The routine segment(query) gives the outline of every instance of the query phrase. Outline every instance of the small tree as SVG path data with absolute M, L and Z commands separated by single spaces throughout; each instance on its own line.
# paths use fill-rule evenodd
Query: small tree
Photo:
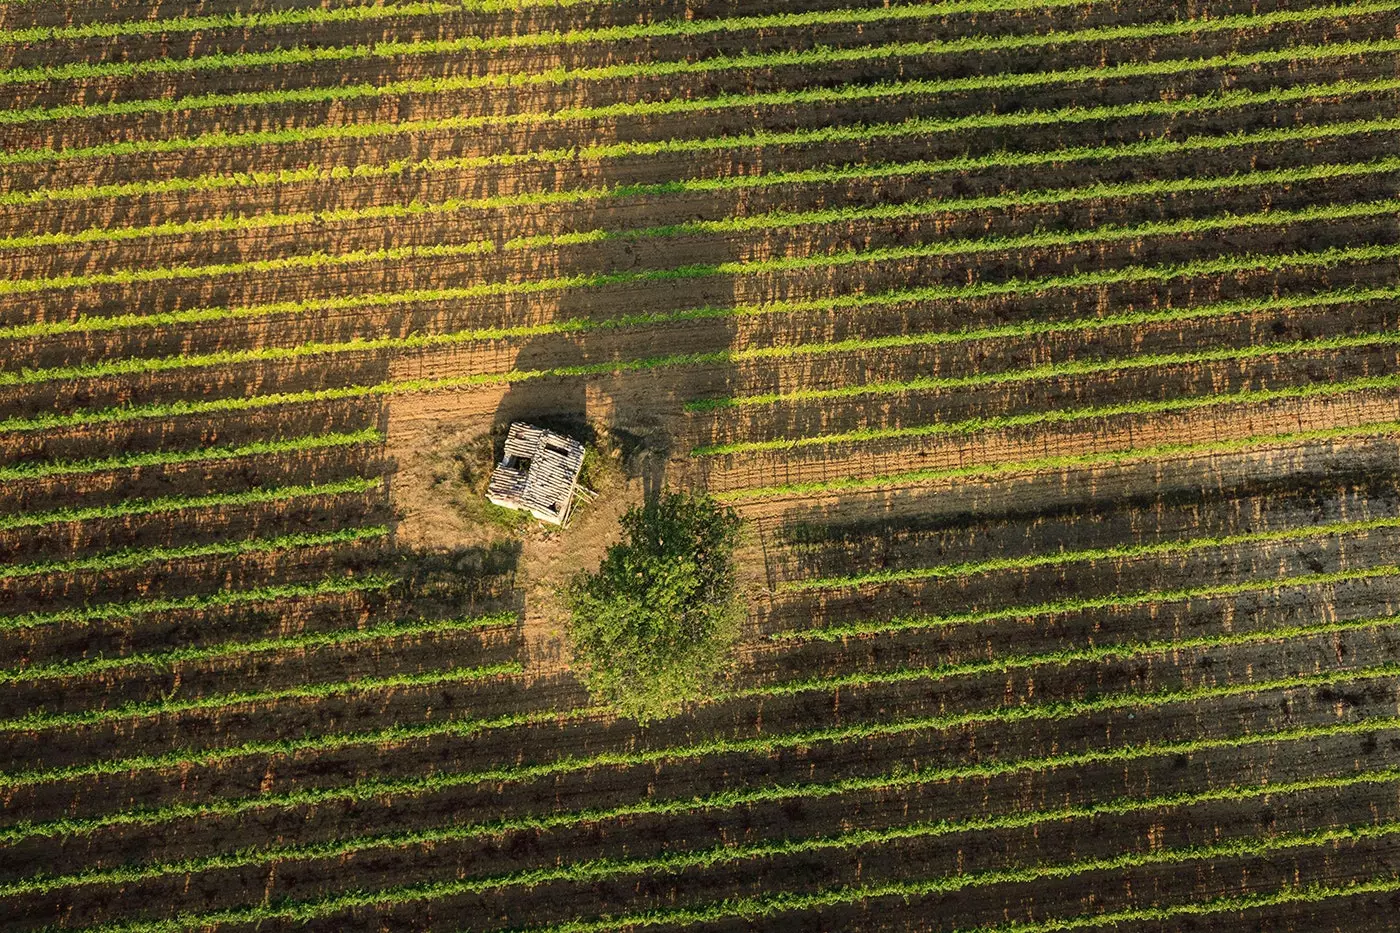
M 726 666 L 745 613 L 737 592 L 732 555 L 739 536 L 740 521 L 736 514 L 707 497 L 669 494 L 652 499 L 622 516 L 623 541 L 609 548 L 597 572 L 575 575 L 566 593 L 571 614 L 570 635 L 589 691 L 624 714 L 642 721 L 677 713 L 686 701 L 703 697 Z

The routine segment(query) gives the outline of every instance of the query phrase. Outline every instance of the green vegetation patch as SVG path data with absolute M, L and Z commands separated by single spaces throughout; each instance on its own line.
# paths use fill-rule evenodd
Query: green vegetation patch
M 622 517 L 623 541 L 609 548 L 597 572 L 578 574 L 569 585 L 570 634 L 585 682 L 594 696 L 626 715 L 642 721 L 678 713 L 686 702 L 704 697 L 727 666 L 744 617 L 744 608 L 736 587 L 733 552 L 739 538 L 740 521 L 736 514 L 707 497 L 673 493 L 654 497 Z

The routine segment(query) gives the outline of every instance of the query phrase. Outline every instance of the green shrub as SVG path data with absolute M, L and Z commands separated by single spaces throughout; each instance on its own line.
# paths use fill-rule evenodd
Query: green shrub
M 585 682 L 596 698 L 640 721 L 675 714 L 688 701 L 704 697 L 725 667 L 745 614 L 736 586 L 732 555 L 740 533 L 738 515 L 709 498 L 676 493 L 654 497 L 622 517 L 623 541 L 609 548 L 597 572 L 577 574 L 569 586 L 570 634 Z

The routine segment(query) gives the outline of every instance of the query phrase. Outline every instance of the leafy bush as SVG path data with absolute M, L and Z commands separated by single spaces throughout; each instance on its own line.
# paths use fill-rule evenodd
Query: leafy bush
M 739 536 L 740 521 L 736 514 L 709 498 L 675 493 L 654 497 L 622 517 L 623 541 L 609 548 L 597 572 L 577 574 L 566 592 L 571 615 L 570 636 L 586 683 L 596 698 L 616 707 L 621 714 L 643 721 L 677 713 L 686 701 L 703 698 L 725 668 L 745 614 L 737 592 L 732 555 Z

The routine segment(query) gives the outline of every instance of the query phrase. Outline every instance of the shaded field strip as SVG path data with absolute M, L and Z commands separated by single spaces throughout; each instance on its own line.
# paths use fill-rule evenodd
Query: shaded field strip
M 937 681 L 951 677 L 1032 669 L 1043 666 L 1066 666 L 1087 661 L 1120 660 L 1190 649 L 1235 648 L 1315 635 L 1394 628 L 1400 625 L 1400 617 L 1381 616 L 1368 618 L 1201 636 L 1153 641 L 1105 643 L 1083 648 L 1063 648 L 1037 654 L 1008 655 L 987 659 L 963 661 L 931 666 L 857 672 L 829 677 L 773 683 L 738 691 L 739 696 L 767 697 L 798 694 L 814 690 L 849 687 L 856 688 L 923 681 Z
M 1227 316 L 1244 311 L 1293 310 L 1400 298 L 1400 286 L 1364 289 L 1344 287 L 1327 292 L 1253 300 L 1241 299 L 1160 311 L 1021 323 L 952 331 L 934 331 L 709 351 L 536 370 L 509 369 L 476 374 L 479 384 L 522 381 L 554 375 L 586 375 L 687 365 L 736 363 L 935 346 L 1000 338 L 1058 334 L 1155 323 L 1171 323 Z M 1253 359 L 1276 355 L 1391 345 L 1400 340 L 1400 332 L 1375 332 L 1356 335 L 1336 335 L 1272 344 L 1051 363 L 1009 372 L 858 383 L 835 389 L 797 389 L 789 392 L 693 399 L 684 404 L 685 411 L 710 411 L 816 400 L 984 386 L 1184 364 Z M 290 347 L 272 347 L 153 358 L 141 357 L 0 374 L 0 385 L 33 385 L 52 381 L 100 378 L 299 359 L 311 356 L 438 349 L 504 339 L 505 329 L 474 329 L 441 333 L 421 333 L 400 337 L 360 338 L 336 342 L 309 342 Z M 687 311 L 595 322 L 522 328 L 528 335 L 569 334 L 717 318 L 721 315 Z M 825 437 L 850 438 L 851 432 L 835 435 L 703 445 L 691 449 L 693 457 L 825 443 Z M 919 288 L 874 295 L 862 304 L 874 305 L 913 300 Z M 732 320 L 743 316 L 743 309 L 733 309 Z
M 928 838 L 948 833 L 946 821 L 912 823 L 892 828 L 856 830 L 830 835 L 721 845 L 710 849 L 636 858 L 600 858 L 491 876 L 401 885 L 373 891 L 349 891 L 306 900 L 286 899 L 214 911 L 180 913 L 168 919 L 106 923 L 85 928 L 96 933 L 174 933 L 197 926 L 272 920 L 307 921 L 362 907 L 391 906 L 515 886 L 529 886 L 552 882 L 598 883 L 639 875 L 662 875 L 751 859 L 846 849 L 898 841 Z M 944 893 L 1007 883 L 1026 882 L 1154 865 L 1181 865 L 1204 860 L 1265 856 L 1299 847 L 1378 838 L 1400 834 L 1400 820 L 1234 839 L 1204 845 L 1155 848 L 1149 851 L 1003 869 L 987 869 L 917 881 L 871 884 L 870 889 L 897 888 L 910 895 Z M 634 917 L 646 918 L 643 923 L 710 920 L 741 916 L 749 921 L 797 909 L 793 901 L 826 904 L 830 893 L 809 895 L 782 894 L 743 898 L 745 902 L 771 904 L 768 911 L 736 909 L 733 901 L 721 901 L 706 908 L 661 908 L 633 915 L 614 915 L 598 921 L 573 921 L 537 928 L 550 931 L 615 930 L 637 923 Z
M 226 29 L 247 30 L 271 27 L 356 22 L 396 18 L 419 18 L 466 12 L 502 12 L 500 0 L 426 0 L 422 2 L 358 3 L 341 7 L 322 7 L 119 21 L 108 21 L 50 27 L 35 27 L 0 31 L 0 45 L 33 43 L 78 39 L 160 35 Z M 1084 6 L 1080 0 L 952 0 L 929 5 L 940 15 L 971 13 L 1052 9 L 1065 6 Z M 565 8 L 583 5 L 616 4 L 622 0 L 511 0 L 512 9 Z M 704 35 L 709 20 L 695 20 L 695 32 L 680 35 Z M 529 44 L 528 37 L 508 37 L 494 42 L 505 43 L 515 38 Z M 484 48 L 512 47 L 492 44 Z M 609 38 L 627 38 L 623 34 Z
M 985 155 L 894 163 L 830 164 L 808 170 L 690 178 L 666 182 L 517 193 L 467 201 L 480 209 L 545 205 L 673 193 L 739 190 L 795 183 L 1019 167 L 1068 162 L 1117 160 L 1295 141 L 1303 142 L 1400 129 L 1400 118 L 1379 118 L 1266 129 L 1218 136 L 1156 137 L 1115 145 L 1068 147 L 1032 152 L 999 149 Z M 183 177 L 53 188 L 45 187 L 0 193 L 0 207 L 161 194 L 203 192 L 305 183 L 340 183 L 506 166 L 515 163 L 540 164 L 550 160 L 582 162 L 626 156 L 638 145 L 648 154 L 660 154 L 658 148 L 672 144 L 682 147 L 734 145 L 791 145 L 809 141 L 834 142 L 912 135 L 926 126 L 938 128 L 945 120 L 922 118 L 891 124 L 848 126 L 643 143 L 618 142 L 566 150 L 536 150 L 527 156 L 511 154 L 418 159 L 331 167 L 312 165 L 304 168 Z M 1251 91 L 1240 92 L 1243 107 Z
M 115 826 L 153 826 L 183 818 L 238 814 L 252 811 L 342 801 L 352 802 L 485 783 L 519 782 L 610 767 L 648 766 L 664 762 L 693 761 L 720 754 L 769 754 L 777 750 L 982 725 L 1033 721 L 1058 722 L 1100 712 L 1161 708 L 1181 703 L 1400 677 L 1400 662 L 1366 667 L 1320 671 L 1264 681 L 1102 695 L 1092 699 L 1044 701 L 1008 707 L 800 730 L 753 738 L 711 740 L 695 744 L 560 758 L 545 762 L 457 772 L 440 771 L 420 778 L 360 782 L 347 786 L 301 789 L 285 793 L 127 810 L 90 818 L 65 818 L 41 822 L 22 821 L 0 830 L 0 843 L 31 837 L 87 834 Z M 305 738 L 223 749 L 200 755 L 176 752 L 59 768 L 0 775 L 0 785 L 12 789 L 65 779 L 205 764 L 257 753 L 289 754 L 305 750 L 321 750 L 439 735 L 464 736 L 490 728 L 509 728 L 538 722 L 585 718 L 599 711 L 585 708 L 561 714 L 523 714 L 491 721 L 461 721 L 394 728 L 390 739 L 376 738 L 386 733 Z M 761 697 L 773 691 L 755 687 L 729 697 Z M 858 678 L 847 675 L 833 680 L 843 688 L 854 686 Z
M 128 548 L 84 558 L 0 566 L 0 580 L 82 571 L 101 571 L 125 569 L 156 562 L 208 556 L 233 556 L 252 553 L 263 553 L 286 549 L 330 545 L 386 537 L 389 530 L 382 524 L 320 533 L 300 533 L 267 538 L 214 542 L 171 547 Z
M 272 690 L 217 694 L 186 699 L 168 698 L 158 702 L 134 702 L 78 713 L 56 713 L 34 712 L 21 717 L 0 721 L 0 732 L 30 732 L 44 729 L 81 727 L 138 718 L 150 718 L 196 711 L 218 711 L 286 700 L 312 700 L 405 688 L 467 682 L 522 675 L 524 668 L 518 661 L 494 665 L 457 667 L 421 673 L 359 678 L 347 681 L 305 684 L 299 686 Z
M 723 502 L 737 502 L 781 496 L 817 494 L 923 483 L 943 479 L 977 477 L 1148 461 L 1182 456 L 1227 454 L 1284 444 L 1400 434 L 1400 421 L 1387 420 L 1323 429 L 1255 435 L 1218 441 L 1168 443 L 1111 451 L 1049 456 L 1024 460 L 908 471 L 871 477 L 858 477 L 750 488 L 712 493 L 713 497 Z
M 775 404 L 991 385 L 1071 375 L 1084 375 L 1152 367 L 1246 359 L 1318 350 L 1390 345 L 1400 341 L 1400 332 L 1378 331 L 1355 335 L 1339 335 L 1269 344 L 1138 355 L 1095 360 L 1070 360 L 1027 367 L 1013 372 L 990 372 L 964 376 L 924 377 L 906 380 L 862 382 L 830 389 L 800 389 L 784 392 L 700 399 L 685 403 L 685 410 L 694 412 L 769 406 Z M 906 334 L 850 339 L 827 343 L 795 344 L 735 351 L 742 358 L 773 358 L 957 343 L 1003 336 L 1021 336 L 1104 329 L 1114 326 L 1173 322 L 1230 315 L 1241 311 L 1290 310 L 1400 298 L 1400 286 L 1371 289 L 1342 289 L 1294 298 L 1237 299 L 1170 310 L 1018 324 L 961 331 Z M 706 445 L 692 449 L 694 456 L 725 453 L 735 450 L 770 449 L 824 442 L 827 437 L 863 436 L 864 432 L 842 432 L 838 434 L 731 444 Z
M 386 590 L 398 582 L 396 577 L 381 575 L 367 575 L 356 577 L 342 576 L 328 577 L 311 584 L 276 584 L 245 590 L 226 590 L 215 593 L 173 598 L 154 598 L 123 602 L 94 604 L 74 609 L 0 616 L 0 631 L 16 631 L 61 624 L 82 624 L 87 622 L 129 620 L 171 611 L 215 609 L 252 603 L 323 595 Z
M 25 126 L 53 121 L 157 113 L 187 113 L 216 108 L 333 102 L 545 85 L 557 85 L 635 78 L 651 79 L 754 69 L 813 66 L 911 56 L 935 56 L 982 51 L 1008 51 L 1049 48 L 1062 45 L 1160 38 L 1330 20 L 1400 9 L 1396 0 L 1363 0 L 1358 3 L 1162 23 L 1107 26 L 1045 34 L 961 37 L 957 39 L 715 55 L 700 59 L 656 60 L 581 68 L 559 68 L 546 72 L 514 72 L 422 78 L 265 91 L 213 92 L 188 96 L 74 104 L 0 111 L 0 125 Z M 1075 82 L 1089 79 L 1181 73 L 1183 58 L 1046 72 L 1040 81 L 1028 81 L 1017 72 L 923 82 L 933 93 Z M 1310 57 L 1305 53 L 1281 57 L 1277 50 L 1219 56 L 1225 68 Z M 535 112 L 481 116 L 479 126 L 542 122 Z M 608 109 L 611 114 L 646 112 L 647 101 L 563 109 L 550 114 Z M 1400 43 L 1375 40 L 1335 43 L 1353 50 L 1400 50 Z M 1289 49 L 1317 49 L 1321 47 L 1301 45 Z
M 485 238 L 457 243 L 393 246 L 333 253 L 318 251 L 269 258 L 207 264 L 117 268 L 106 272 L 0 280 L 0 296 L 28 294 L 47 291 L 186 280 L 229 275 L 434 258 L 471 257 L 599 242 L 778 230 L 852 222 L 918 218 L 944 209 L 942 201 L 903 203 L 796 213 L 780 212 L 722 221 L 701 221 L 624 231 L 594 231 L 520 238 L 499 245 Z M 701 277 L 746 269 L 749 273 L 856 261 L 888 259 L 974 254 L 1016 249 L 1054 247 L 1168 235 L 1182 236 L 1238 228 L 1269 227 L 1297 223 L 1344 220 L 1400 212 L 1400 198 L 1372 202 L 1332 203 L 1239 214 L 1229 213 L 1132 224 L 1106 223 L 1091 230 L 1047 231 L 942 240 L 912 245 L 799 256 L 781 256 L 749 262 L 736 261 L 602 274 L 591 278 L 609 282 Z M 537 282 L 491 282 L 478 285 L 492 294 L 537 290 L 555 278 Z M 1001 199 L 1010 204 L 1059 204 L 1078 199 L 1076 189 L 1039 193 L 1045 200 Z M 1396 171 L 1398 159 L 1385 159 L 1355 174 Z M 1311 169 L 1298 170 L 1296 179 L 1342 177 L 1325 166 L 1321 174 L 1310 175 Z M 1250 187 L 1248 176 L 1231 176 L 1217 187 Z M 577 276 L 582 285 L 591 277 Z
M 1272 389 L 1219 392 L 1211 395 L 1182 397 L 1160 401 L 1136 401 L 1104 406 L 1090 406 L 1002 416 L 992 416 L 900 428 L 872 429 L 793 440 L 742 442 L 692 450 L 691 456 L 730 456 L 820 444 L 851 445 L 874 441 L 976 433 L 1030 426 L 1061 424 L 1125 415 L 1176 413 L 1233 405 L 1285 400 L 1327 398 L 1342 394 L 1400 386 L 1400 373 L 1387 376 L 1367 377 L 1329 383 L 1315 383 Z
M 498 118 L 454 117 L 241 132 L 210 132 L 195 136 L 104 143 L 70 148 L 18 149 L 0 153 L 0 166 L 195 150 L 240 148 L 341 139 L 365 139 L 484 128 L 496 122 L 506 126 L 636 116 L 677 115 L 715 109 L 752 109 L 759 106 L 854 102 L 892 96 L 910 96 L 990 87 L 984 79 L 968 79 L 968 88 L 948 81 L 890 83 L 674 100 L 644 104 L 618 104 Z M 1221 91 L 1172 100 L 999 114 L 984 113 L 941 120 L 937 132 L 1016 126 L 1043 126 L 1047 121 L 1076 122 L 1223 109 L 1239 106 L 1239 102 L 1270 103 L 1307 99 L 1323 93 L 1348 94 L 1400 88 L 1400 79 L 1391 78 L 1279 89 L 1262 92 Z M 1067 83 L 1121 77 L 1149 76 L 1303 60 L 1317 60 L 1400 50 L 1400 40 L 1293 47 L 1285 51 L 1170 62 L 1178 71 L 1115 72 L 1113 68 L 1089 69 L 1077 78 L 1062 78 Z M 1041 87 L 1051 73 L 1018 76 L 1016 87 Z M 1330 92 L 1317 92 L 1316 87 L 1330 87 Z
M 593 187 L 560 191 L 435 201 L 413 200 L 406 203 L 287 213 L 239 213 L 206 219 L 166 222 L 145 226 L 123 227 L 95 226 L 79 231 L 19 235 L 0 239 L 0 249 L 30 249 L 211 233 L 239 233 L 308 224 L 327 225 L 364 220 L 387 220 L 532 206 L 554 206 L 646 196 L 666 196 L 700 191 L 717 192 L 781 185 L 799 185 L 848 180 L 870 180 L 921 174 L 937 163 L 918 161 L 906 163 L 884 163 L 872 169 L 858 165 L 825 170 L 813 169 L 769 175 L 733 176 L 634 186 Z M 569 244 L 677 235 L 738 232 L 771 227 L 784 218 L 803 224 L 834 220 L 903 218 L 912 214 L 1000 209 L 1027 206 L 1051 206 L 1101 198 L 1123 198 L 1253 187 L 1389 173 L 1400 170 L 1400 157 L 1384 157 L 1361 162 L 1308 164 L 1303 166 L 1181 178 L 1106 182 L 1061 189 L 1036 189 L 970 197 L 921 199 L 869 208 L 852 208 L 799 212 L 777 211 L 718 220 L 694 220 L 654 227 L 617 230 L 607 229 L 506 239 L 496 249 L 507 250 L 553 245 L 562 239 Z M 1385 121 L 1400 129 L 1400 120 Z
M 366 444 L 382 443 L 386 437 L 375 428 L 355 432 L 337 432 L 303 436 L 274 441 L 265 441 L 236 446 L 206 447 L 184 450 L 146 452 L 77 461 L 28 461 L 18 464 L 0 465 L 0 481 L 34 480 L 104 471 L 219 461 L 270 454 L 337 448 Z
M 1238 913 L 1262 908 L 1320 903 L 1331 899 L 1378 894 L 1393 894 L 1400 891 L 1400 875 L 1383 875 L 1369 880 L 1351 881 L 1344 884 L 1299 883 L 1276 892 L 1261 894 L 1230 895 L 1167 906 L 1139 907 L 1039 921 L 1011 922 L 1005 924 L 953 930 L 949 933 L 1060 933 L 1064 931 L 1116 925 L 1120 923 L 1164 921 Z
M 878 882 L 808 894 L 786 892 L 729 899 L 695 907 L 666 908 L 524 928 L 509 928 L 527 933 L 614 933 L 626 929 L 664 924 L 699 923 L 738 918 L 751 922 L 797 911 L 852 904 L 880 897 L 912 898 L 1004 884 L 1026 883 L 1149 866 L 1180 865 L 1230 858 L 1265 857 L 1297 848 L 1386 838 L 1400 833 L 1400 821 L 1287 833 L 1186 847 L 1168 847 L 1111 857 L 974 872 L 915 881 Z M 926 829 L 916 824 L 903 831 L 870 832 L 751 847 L 753 851 L 715 852 L 695 866 L 745 858 L 857 846 L 917 837 Z M 1223 904 L 1267 905 L 1284 896 L 1280 895 L 1242 895 L 1208 902 L 1193 901 L 1166 907 L 1135 908 L 1121 912 L 1129 919 L 1202 915 L 1221 911 Z M 343 909 L 359 906 L 386 906 L 420 899 L 416 888 L 361 894 L 314 902 Z M 319 915 L 312 906 L 291 905 L 248 908 L 246 920 L 266 918 L 308 919 Z M 102 926 L 89 929 L 128 933 L 163 933 L 181 929 L 180 920 Z M 636 872 L 667 872 L 692 867 L 688 859 L 614 862 L 609 866 L 636 865 Z M 421 898 L 476 892 L 479 888 L 465 882 L 441 882 L 441 888 Z M 592 881 L 609 878 L 605 865 L 598 865 L 598 875 L 588 870 L 560 880 Z M 1289 888 L 1287 892 L 1355 892 L 1362 884 L 1324 888 Z M 1400 890 L 1400 876 L 1372 883 L 1376 890 Z M 1039 930 L 1066 929 L 1059 921 L 1046 921 L 1031 928 Z M 1026 930 L 1026 923 L 992 927 L 997 930 Z M 1093 926 L 1106 923 L 1106 913 L 1093 916 Z M 224 920 L 210 913 L 208 922 Z
M 1027 811 L 990 817 L 919 822 L 884 830 L 860 830 L 839 838 L 852 840 L 851 844 L 1025 828 L 1049 822 L 1129 815 L 1151 810 L 1190 807 L 1208 803 L 1236 803 L 1277 798 L 1320 790 L 1357 788 L 1364 785 L 1393 783 L 1400 780 L 1400 767 L 1358 772 L 1350 775 L 1312 778 L 1257 786 L 1239 786 L 1147 797 L 1122 797 L 1102 803 Z M 138 868 L 102 870 L 59 878 L 35 878 L 0 887 L 0 896 L 46 892 L 79 884 L 127 884 L 158 877 L 267 863 L 276 859 L 333 858 L 368 850 L 472 839 L 504 831 L 461 825 L 449 828 L 394 834 L 383 839 L 362 838 L 273 850 L 254 850 Z M 771 788 L 755 792 L 733 792 L 662 809 L 619 808 L 618 816 L 645 813 L 686 813 L 698 809 L 741 806 L 749 803 L 808 799 L 870 789 L 889 791 L 933 782 L 932 774 L 900 773 L 804 787 Z M 714 863 L 707 858 L 741 853 L 748 844 L 732 845 L 680 854 L 681 867 L 698 867 Z M 570 823 L 559 822 L 561 815 L 525 822 L 524 828 L 554 828 L 616 817 L 593 814 L 581 820 L 581 814 L 569 814 Z M 537 878 L 536 873 L 551 869 L 536 869 L 488 879 L 503 886 L 573 879 Z M 665 863 L 669 855 L 659 859 L 625 860 L 600 859 L 601 864 L 628 865 Z M 759 854 L 780 854 L 763 850 L 775 842 L 758 843 Z M 707 860 L 690 863 L 697 856 Z M 778 845 L 795 842 L 789 838 Z
M 0 896 L 41 893 L 83 885 L 128 884 L 167 876 L 309 858 L 335 858 L 365 851 L 497 836 L 512 832 L 574 829 L 602 821 L 654 815 L 667 816 L 787 801 L 833 797 L 862 792 L 892 792 L 931 785 L 1023 773 L 1029 776 L 1052 770 L 1202 753 L 1207 751 L 1367 734 L 1394 728 L 1395 720 L 1370 719 L 1324 726 L 1302 727 L 1216 739 L 1125 745 L 1109 750 L 936 767 L 917 766 L 874 775 L 822 782 L 802 782 L 726 791 L 680 799 L 645 799 L 622 806 L 571 811 L 410 831 L 375 834 L 319 843 L 253 847 L 202 857 L 89 870 L 64 876 L 39 874 L 0 886 Z M 1239 801 L 1285 793 L 1400 780 L 1400 767 L 1339 776 L 1317 777 L 1254 787 L 1225 787 L 1194 793 L 1142 798 L 1125 797 L 1102 804 L 1015 813 L 1000 817 L 944 821 L 949 833 L 1033 825 L 1052 820 L 1215 801 Z
M 471 52 L 504 52 L 661 38 L 703 38 L 718 34 L 835 25 L 863 26 L 889 22 L 905 22 L 939 18 L 958 13 L 1046 11 L 1083 4 L 1067 0 L 1040 0 L 1036 2 L 982 0 L 978 2 L 908 2 L 885 6 L 813 10 L 756 15 L 666 19 L 616 25 L 489 36 L 469 35 L 450 38 L 376 41 L 351 45 L 284 47 L 266 51 L 214 53 L 191 57 L 93 63 L 77 62 L 0 70 L 0 85 L 10 84 L 195 73 L 229 69 L 404 58 Z M 1355 15 L 1360 4 L 1343 4 L 1333 7 L 1338 16 Z M 8 34 L 0 32 L 0 45 Z
M 357 478 L 337 482 L 287 487 L 257 487 L 246 491 L 195 496 L 176 496 L 142 500 L 129 500 L 110 505 L 94 507 L 71 507 L 43 512 L 0 515 L 0 532 L 50 524 L 79 522 L 106 519 L 120 519 L 125 517 L 194 509 L 260 504 L 310 496 L 366 492 L 382 486 L 384 481 L 380 477 Z
M 1168 603 L 1266 593 L 1283 588 L 1334 584 L 1400 576 L 1400 564 L 1350 570 L 1307 574 L 1244 583 L 1215 584 L 1166 590 L 1151 590 L 1093 598 L 1077 597 L 989 610 L 979 610 L 947 614 L 928 614 L 896 617 L 891 619 L 772 632 L 766 637 L 776 642 L 837 641 L 908 631 L 930 630 L 959 625 L 1027 618 L 1097 609 L 1120 609 L 1159 603 Z
M 200 647 L 189 647 L 130 655 L 61 661 L 0 670 L 0 684 L 15 684 L 83 676 L 139 668 L 166 670 L 175 664 L 237 657 L 264 652 L 341 646 L 403 637 L 474 632 L 493 627 L 512 625 L 516 620 L 515 612 L 505 612 L 463 619 L 389 622 L 365 627 L 306 633 L 247 641 L 236 641 Z M 0 731 L 7 726 L 0 720 Z

